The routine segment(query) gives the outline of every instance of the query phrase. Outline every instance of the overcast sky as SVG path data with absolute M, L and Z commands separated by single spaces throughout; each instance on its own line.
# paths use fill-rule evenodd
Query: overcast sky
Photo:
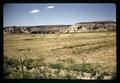
M 3 26 L 26 26 L 43 25 L 48 25 L 65 24 L 73 24 L 78 22 L 95 21 L 107 20 L 111 20 L 116 21 L 116 6 L 117 5 L 108 3 L 94 4 L 86 4 L 80 3 L 82 4 L 72 3 L 70 4 L 66 3 L 62 4 L 52 3 L 48 4 L 44 4 L 40 3 L 42 4 L 5 4 L 3 8 Z

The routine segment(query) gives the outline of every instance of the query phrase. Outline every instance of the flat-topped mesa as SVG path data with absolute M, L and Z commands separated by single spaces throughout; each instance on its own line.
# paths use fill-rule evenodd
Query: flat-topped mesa
M 117 23 L 115 21 L 111 21 L 107 20 L 109 21 L 98 21 L 86 22 L 80 22 L 75 24 L 86 24 L 84 23 L 88 24 L 93 23 L 99 24 L 102 23 L 100 24 L 107 23 Z
M 97 21 L 95 22 L 85 22 L 77 23 L 73 25 L 48 25 L 34 26 L 23 26 L 15 27 L 17 26 L 6 27 L 4 28 L 4 32 L 7 33 L 26 33 L 24 34 L 31 33 L 62 33 L 77 32 L 87 32 L 102 31 L 116 31 L 116 22 L 112 21 Z
M 63 30 L 62 31 L 66 33 L 71 32 L 87 32 L 100 31 L 116 31 L 116 22 L 112 21 L 97 21 L 95 22 L 85 22 L 77 23 L 73 25 L 72 25 L 69 27 Z

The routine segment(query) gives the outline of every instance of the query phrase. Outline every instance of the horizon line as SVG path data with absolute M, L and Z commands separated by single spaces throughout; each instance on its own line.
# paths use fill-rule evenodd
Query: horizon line
M 49 25 L 51 24 L 42 24 L 40 25 L 29 25 L 31 26 L 27 25 L 16 25 L 4 26 L 2 27 L 14 27 L 12 26 L 19 27 L 24 27 L 37 26 L 48 26 L 61 25 L 73 25 L 71 24 L 55 24 Z M 93 23 L 96 22 L 94 23 L 99 22 L 117 22 L 114 20 L 98 20 L 96 21 L 83 21 L 74 23 L 74 24 L 87 23 Z

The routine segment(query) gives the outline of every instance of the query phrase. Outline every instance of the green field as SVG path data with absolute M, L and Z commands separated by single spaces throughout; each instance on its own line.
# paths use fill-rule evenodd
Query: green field
M 105 76 L 111 76 L 113 80 L 116 76 L 116 33 L 114 32 L 93 32 L 89 33 L 85 32 L 87 33 L 75 33 L 59 34 L 61 33 L 53 34 L 4 34 L 4 78 L 11 79 L 39 79 L 104 79 Z M 95 75 L 99 72 L 99 76 Z

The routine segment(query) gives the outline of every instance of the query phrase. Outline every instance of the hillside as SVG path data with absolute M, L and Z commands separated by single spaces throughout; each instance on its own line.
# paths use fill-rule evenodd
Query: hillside
M 73 25 L 48 25 L 34 26 L 21 26 L 15 27 L 17 26 L 4 27 L 4 32 L 7 33 L 54 33 L 58 32 L 56 33 L 61 32 L 61 33 L 76 32 L 87 32 L 102 31 L 116 31 L 116 22 L 112 21 L 97 21 L 95 22 L 85 22 L 77 23 Z
M 66 33 L 71 32 L 87 32 L 100 31 L 116 31 L 116 23 L 112 21 L 98 21 L 94 22 L 85 22 L 77 23 L 73 25 L 72 25 L 66 29 L 61 29 L 61 32 L 68 32 Z

